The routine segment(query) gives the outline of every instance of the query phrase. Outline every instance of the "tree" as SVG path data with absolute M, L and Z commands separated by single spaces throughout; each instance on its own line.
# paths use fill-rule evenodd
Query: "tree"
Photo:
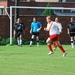
M 51 16 L 55 14 L 53 13 L 52 9 L 45 9 L 42 13 L 41 15 L 43 16 L 47 16 L 50 15 Z M 48 2 L 47 7 L 50 7 L 50 3 L 49 4 Z

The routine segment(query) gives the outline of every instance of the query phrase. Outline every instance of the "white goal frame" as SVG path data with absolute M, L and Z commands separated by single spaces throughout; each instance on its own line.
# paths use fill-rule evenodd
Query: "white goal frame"
M 10 13 L 9 17 L 10 21 L 10 44 L 12 44 L 12 9 L 15 8 L 23 8 L 36 9 L 53 9 L 62 10 L 60 9 L 67 10 L 75 10 L 75 8 L 70 8 L 58 7 L 36 7 L 24 6 L 10 6 Z

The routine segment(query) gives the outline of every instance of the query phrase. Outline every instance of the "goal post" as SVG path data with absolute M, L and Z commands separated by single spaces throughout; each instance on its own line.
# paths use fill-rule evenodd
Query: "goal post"
M 27 9 L 46 9 L 59 10 L 75 10 L 75 8 L 70 8 L 58 7 L 37 7 L 25 6 L 10 6 L 10 16 L 9 14 L 10 18 L 10 44 L 12 44 L 12 9 L 16 8 Z

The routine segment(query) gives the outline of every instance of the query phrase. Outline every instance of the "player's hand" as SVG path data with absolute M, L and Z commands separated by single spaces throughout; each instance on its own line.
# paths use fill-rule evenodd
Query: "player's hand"
M 30 30 L 31 35 L 32 33 L 32 31 Z
M 38 28 L 37 31 L 40 31 L 40 28 Z
M 69 30 L 68 33 L 69 35 Z
M 46 28 L 43 29 L 46 31 Z
M 56 26 L 57 30 L 59 30 L 59 28 L 60 27 Z

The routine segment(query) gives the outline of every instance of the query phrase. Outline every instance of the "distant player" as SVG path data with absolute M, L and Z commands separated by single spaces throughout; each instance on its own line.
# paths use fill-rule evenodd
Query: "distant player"
M 50 51 L 48 54 L 48 55 L 53 54 L 53 50 L 51 44 L 51 42 L 56 42 L 58 46 L 63 53 L 63 57 L 65 57 L 67 53 L 66 52 L 62 46 L 59 41 L 60 37 L 60 33 L 58 29 L 58 24 L 55 22 L 53 22 L 50 16 L 47 16 L 46 19 L 47 23 L 48 23 L 46 28 L 44 28 L 45 31 L 49 31 L 49 36 L 47 40 L 46 41 L 47 44 Z
M 55 21 L 58 25 L 57 29 L 58 29 L 61 35 L 62 32 L 62 25 L 59 21 L 59 18 L 57 17 L 56 16 Z M 57 47 L 57 46 L 56 42 L 53 42 L 54 49 L 53 49 L 54 51 Z
M 75 24 L 74 17 L 71 17 L 71 20 L 68 25 L 68 29 L 67 29 L 69 36 L 70 34 L 70 39 L 72 48 L 74 48 L 75 38 Z
M 31 27 L 30 33 L 32 34 L 31 40 L 30 43 L 30 47 L 32 44 L 35 36 L 37 41 L 37 46 L 39 46 L 39 34 L 42 27 L 42 24 L 38 21 L 37 20 L 34 16 L 33 21 L 34 22 L 32 22 L 30 27 Z
M 24 32 L 25 28 L 24 24 L 21 22 L 20 18 L 18 18 L 17 21 L 14 26 L 14 37 L 18 38 L 17 39 L 18 46 L 22 46 L 22 36 Z

